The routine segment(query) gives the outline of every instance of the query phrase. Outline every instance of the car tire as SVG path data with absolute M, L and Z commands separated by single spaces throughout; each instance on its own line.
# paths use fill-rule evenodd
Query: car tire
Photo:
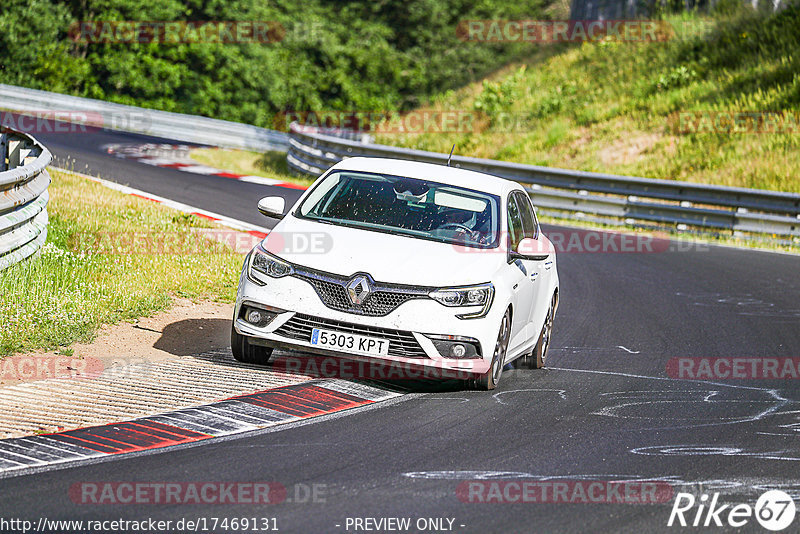
M 494 352 L 491 366 L 488 372 L 469 379 L 468 386 L 472 389 L 487 391 L 486 390 L 494 390 L 499 382 L 502 373 L 511 332 L 511 310 L 508 309 L 502 319 Z
M 260 365 L 264 365 L 268 364 L 273 352 L 272 348 L 251 344 L 248 337 L 237 333 L 232 325 L 231 334 L 231 347 L 234 358 L 238 361 L 244 363 Z
M 515 368 L 522 369 L 536 369 L 544 367 L 546 362 L 547 354 L 552 336 L 552 330 L 555 306 L 558 298 L 554 295 L 547 313 L 546 319 L 539 337 L 536 344 L 529 353 L 514 361 Z
M 551 302 L 543 327 L 536 345 L 533 350 L 529 358 L 530 363 L 532 368 L 536 369 L 545 367 L 546 363 L 548 350 L 552 339 L 553 323 L 557 298 L 554 294 Z

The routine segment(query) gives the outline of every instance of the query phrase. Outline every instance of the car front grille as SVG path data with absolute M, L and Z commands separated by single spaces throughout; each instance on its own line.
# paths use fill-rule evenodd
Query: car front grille
M 427 359 L 428 357 L 411 332 L 377 327 L 359 325 L 332 320 L 296 313 L 292 318 L 277 329 L 275 333 L 284 337 L 310 342 L 313 328 L 318 328 L 334 330 L 340 332 L 372 337 L 378 337 L 389 341 L 388 355 L 400 357 Z
M 306 268 L 297 268 L 294 276 L 307 282 L 313 287 L 323 303 L 328 307 L 335 310 L 359 315 L 372 316 L 385 316 L 407 301 L 415 299 L 428 298 L 429 288 L 394 284 L 374 283 L 372 291 L 360 305 L 353 304 L 348 295 L 346 287 L 351 278 Z

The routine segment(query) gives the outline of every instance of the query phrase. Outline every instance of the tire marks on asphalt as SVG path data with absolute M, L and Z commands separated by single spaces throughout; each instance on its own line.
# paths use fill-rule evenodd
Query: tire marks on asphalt
M 209 166 L 199 164 L 190 159 L 191 149 L 200 147 L 192 145 L 149 144 L 112 144 L 104 147 L 108 154 L 121 158 L 134 160 L 148 165 L 179 170 L 179 171 L 205 175 L 210 175 L 253 183 L 302 190 L 306 190 L 305 186 L 298 184 L 260 176 L 239 174 L 214 168 Z

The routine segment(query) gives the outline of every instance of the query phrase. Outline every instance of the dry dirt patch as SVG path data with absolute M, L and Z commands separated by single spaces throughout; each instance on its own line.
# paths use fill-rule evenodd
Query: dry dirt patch
M 603 164 L 608 165 L 622 165 L 635 163 L 640 155 L 652 149 L 661 138 L 661 134 L 649 133 L 618 139 L 612 145 L 604 148 L 599 151 L 599 156 Z
M 74 345 L 60 353 L 42 352 L 15 355 L 0 361 L 3 380 L 0 386 L 0 403 L 5 409 L 0 416 L 0 439 L 113 423 L 201 405 L 243 395 L 308 381 L 312 376 L 269 367 L 241 364 L 233 359 L 230 350 L 230 333 L 233 304 L 175 299 L 174 306 L 165 312 L 130 323 L 121 323 L 103 328 L 94 342 Z M 73 357 L 63 353 L 74 351 Z
M 71 346 L 73 357 L 67 356 L 68 350 L 57 352 L 37 352 L 16 355 L 0 362 L 0 387 L 50 378 L 52 374 L 62 377 L 78 374 L 84 369 L 89 373 L 95 373 L 98 369 L 159 361 L 228 348 L 230 344 L 230 332 L 233 304 L 175 298 L 171 308 L 152 317 L 141 318 L 132 323 L 121 323 L 103 327 L 92 343 L 77 343 Z

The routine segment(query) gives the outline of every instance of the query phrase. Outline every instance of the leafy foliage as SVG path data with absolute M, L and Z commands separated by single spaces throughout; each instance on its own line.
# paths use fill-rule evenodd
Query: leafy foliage
M 372 3 L 362 0 L 308 1 L 278 0 L 269 3 L 256 0 L 158 0 L 4 0 L 0 16 L 0 82 L 166 110 L 184 112 L 268 126 L 278 111 L 333 110 L 386 111 L 411 108 L 428 95 L 474 81 L 524 52 L 520 45 L 467 43 L 459 40 L 455 31 L 459 21 L 471 19 L 527 18 L 543 12 L 545 0 L 526 0 L 513 4 L 499 0 L 384 0 Z M 272 21 L 284 29 L 283 39 L 272 43 L 233 43 L 81 42 L 70 39 L 70 25 L 82 21 Z

